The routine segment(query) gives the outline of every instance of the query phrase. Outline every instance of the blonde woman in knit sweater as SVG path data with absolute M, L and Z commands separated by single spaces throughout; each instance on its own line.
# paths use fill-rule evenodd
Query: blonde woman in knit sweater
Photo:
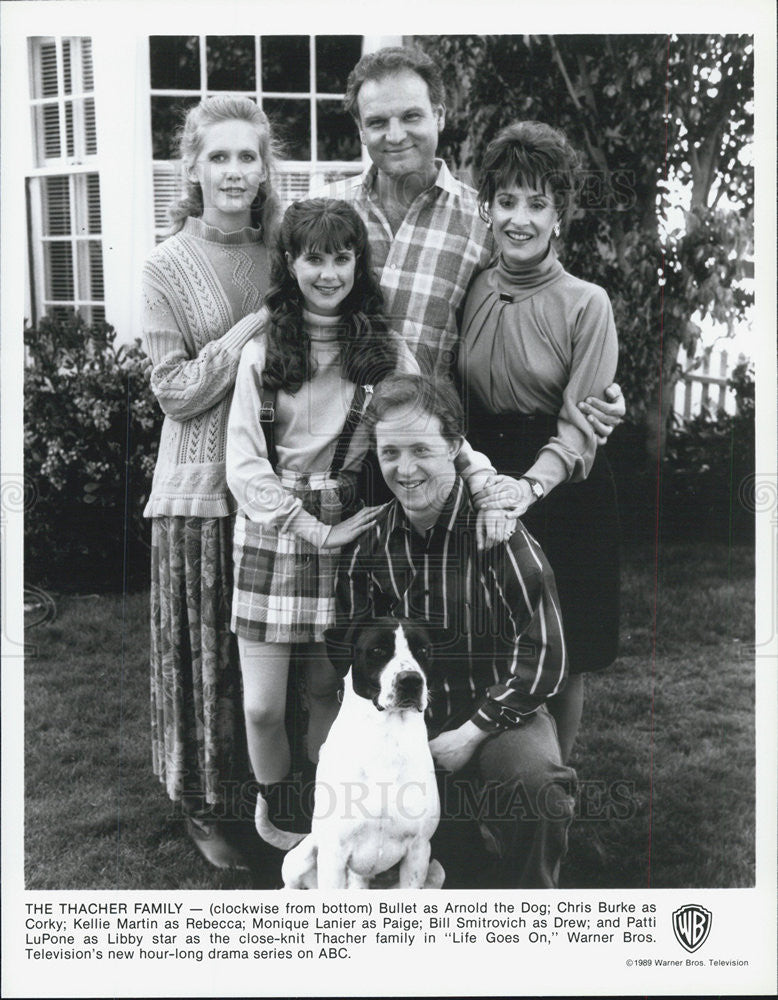
M 306 666 L 309 718 L 307 752 L 312 765 L 338 709 L 338 679 L 327 658 L 323 640 L 324 629 L 334 621 L 334 568 L 340 549 L 373 525 L 378 507 L 365 507 L 352 514 L 357 473 L 368 449 L 368 431 L 361 421 L 373 385 L 394 371 L 418 372 L 418 365 L 400 337 L 390 332 L 383 311 L 383 298 L 372 272 L 365 226 L 353 208 L 341 200 L 317 199 L 293 204 L 285 214 L 273 260 L 267 324 L 243 349 L 228 430 L 227 480 L 238 504 L 234 545 L 235 585 L 232 615 L 240 651 L 249 752 L 253 770 L 272 812 L 286 811 L 288 796 L 281 795 L 290 765 L 290 750 L 285 728 L 285 704 L 290 656 Z M 473 492 L 494 472 L 487 459 L 465 446 L 457 463 Z
M 183 804 L 188 832 L 207 860 L 220 867 L 246 867 L 240 851 L 227 835 L 231 827 L 218 821 L 230 817 L 238 783 L 248 776 L 237 651 L 230 631 L 232 512 L 225 474 L 226 423 L 241 350 L 260 328 L 259 312 L 269 275 L 266 241 L 280 211 L 272 185 L 274 159 L 268 122 L 261 110 L 248 98 L 215 97 L 204 100 L 187 114 L 181 138 L 181 156 L 186 173 L 187 195 L 173 212 L 176 233 L 157 247 L 148 258 L 143 273 L 145 347 L 152 362 L 151 385 L 165 415 L 151 495 L 144 514 L 152 519 L 151 644 L 151 696 L 153 767 L 172 800 Z

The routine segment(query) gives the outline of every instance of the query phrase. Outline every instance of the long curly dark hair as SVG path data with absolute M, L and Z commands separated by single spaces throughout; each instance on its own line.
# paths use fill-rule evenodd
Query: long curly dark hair
M 295 392 L 315 374 L 309 336 L 303 328 L 303 296 L 287 264 L 306 252 L 335 253 L 348 249 L 354 252 L 356 260 L 354 286 L 342 303 L 338 335 L 341 352 L 341 369 L 345 377 L 355 384 L 376 384 L 397 368 L 397 345 L 390 336 L 384 309 L 383 295 L 373 274 L 366 230 L 363 222 L 350 204 L 334 199 L 317 198 L 293 203 L 286 211 L 272 252 L 270 289 L 265 298 L 270 317 L 266 329 L 267 345 L 263 384 L 266 388 Z

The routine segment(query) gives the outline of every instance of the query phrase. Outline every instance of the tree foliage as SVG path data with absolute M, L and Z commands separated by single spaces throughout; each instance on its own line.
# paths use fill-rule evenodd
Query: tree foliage
M 579 208 L 566 237 L 561 257 L 572 272 L 605 287 L 612 299 L 620 340 L 619 380 L 625 391 L 632 420 L 645 426 L 649 454 L 664 441 L 681 344 L 693 353 L 701 329 L 692 320 L 697 313 L 731 325 L 743 315 L 749 300 L 739 285 L 752 242 L 753 178 L 746 151 L 753 132 L 753 46 L 750 37 L 697 35 L 500 36 L 425 36 L 417 40 L 442 65 L 445 81 L 457 81 L 449 93 L 448 124 L 442 154 L 475 175 L 487 144 L 502 126 L 521 119 L 541 120 L 562 128 L 584 156 Z M 672 204 L 679 191 L 680 205 Z

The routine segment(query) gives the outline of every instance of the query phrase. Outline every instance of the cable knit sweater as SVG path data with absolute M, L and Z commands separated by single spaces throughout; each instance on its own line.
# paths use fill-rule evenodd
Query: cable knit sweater
M 151 387 L 165 415 L 150 499 L 143 514 L 148 517 L 173 516 L 221 517 L 230 514 L 233 505 L 227 489 L 225 465 L 227 419 L 242 347 L 260 330 L 262 313 L 258 311 L 269 280 L 267 252 L 258 229 L 246 228 L 228 234 L 199 220 L 190 216 L 178 233 L 163 242 L 150 255 L 143 270 L 143 344 L 153 364 Z

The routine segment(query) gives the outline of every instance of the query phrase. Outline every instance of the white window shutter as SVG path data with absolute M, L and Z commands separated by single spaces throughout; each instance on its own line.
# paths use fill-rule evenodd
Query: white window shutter
M 309 198 L 311 179 L 309 171 L 280 170 L 278 180 L 278 195 L 283 205 L 287 206 L 295 201 Z
M 39 46 L 38 52 L 37 69 L 33 93 L 35 98 L 56 97 L 58 92 L 56 46 L 54 41 L 42 41 Z
M 69 101 L 64 104 L 65 118 L 66 152 L 67 157 L 75 158 L 75 144 L 73 114 L 73 102 Z
M 30 48 L 32 69 L 33 113 L 37 146 L 38 183 L 32 189 L 40 200 L 31 214 L 34 250 L 42 286 L 37 295 L 41 312 L 64 317 L 69 310 L 77 309 L 88 322 L 104 318 L 104 282 L 100 187 L 96 161 L 97 143 L 91 39 L 80 37 L 32 39 Z M 95 164 L 93 173 L 84 172 L 84 161 L 90 157 Z M 59 173 L 50 174 L 52 167 Z
M 100 241 L 91 240 L 87 244 L 88 248 L 91 285 L 89 292 L 90 299 L 104 300 L 104 282 L 103 267 L 102 244 Z
M 62 43 L 63 77 L 63 91 L 65 95 L 71 95 L 73 92 L 73 78 L 71 61 L 71 55 L 72 49 L 71 40 L 66 38 Z
M 345 169 L 329 170 L 323 171 L 321 177 L 322 183 L 326 185 L 361 173 L 362 169 L 361 164 L 357 164 L 353 169 Z
M 77 246 L 78 287 L 79 299 L 93 300 L 92 299 L 102 300 L 104 296 L 103 265 L 101 242 L 94 240 L 78 241 Z
M 92 39 L 84 36 L 81 40 L 81 60 L 82 82 L 82 88 L 84 92 L 94 92 L 94 75 L 92 53 Z
M 87 156 L 93 156 L 97 154 L 97 139 L 94 98 L 88 96 L 83 103 L 84 118 L 83 127 L 84 151 Z
M 158 237 L 164 237 L 170 226 L 169 207 L 182 197 L 184 188 L 180 165 L 177 161 L 154 161 L 153 168 L 154 224 Z
M 101 223 L 100 190 L 98 174 L 86 174 L 87 198 L 86 208 L 87 210 L 87 232 L 90 234 L 99 234 L 102 228 Z
M 75 302 L 75 293 L 72 246 L 70 242 L 46 242 L 44 247 L 46 270 L 46 299 L 56 302 Z
M 62 236 L 71 234 L 71 212 L 69 179 L 65 176 L 54 176 L 42 179 L 43 207 L 43 224 L 45 236 Z
M 57 159 L 62 156 L 59 109 L 58 104 L 47 104 L 40 107 L 42 122 L 41 122 L 43 160 Z

